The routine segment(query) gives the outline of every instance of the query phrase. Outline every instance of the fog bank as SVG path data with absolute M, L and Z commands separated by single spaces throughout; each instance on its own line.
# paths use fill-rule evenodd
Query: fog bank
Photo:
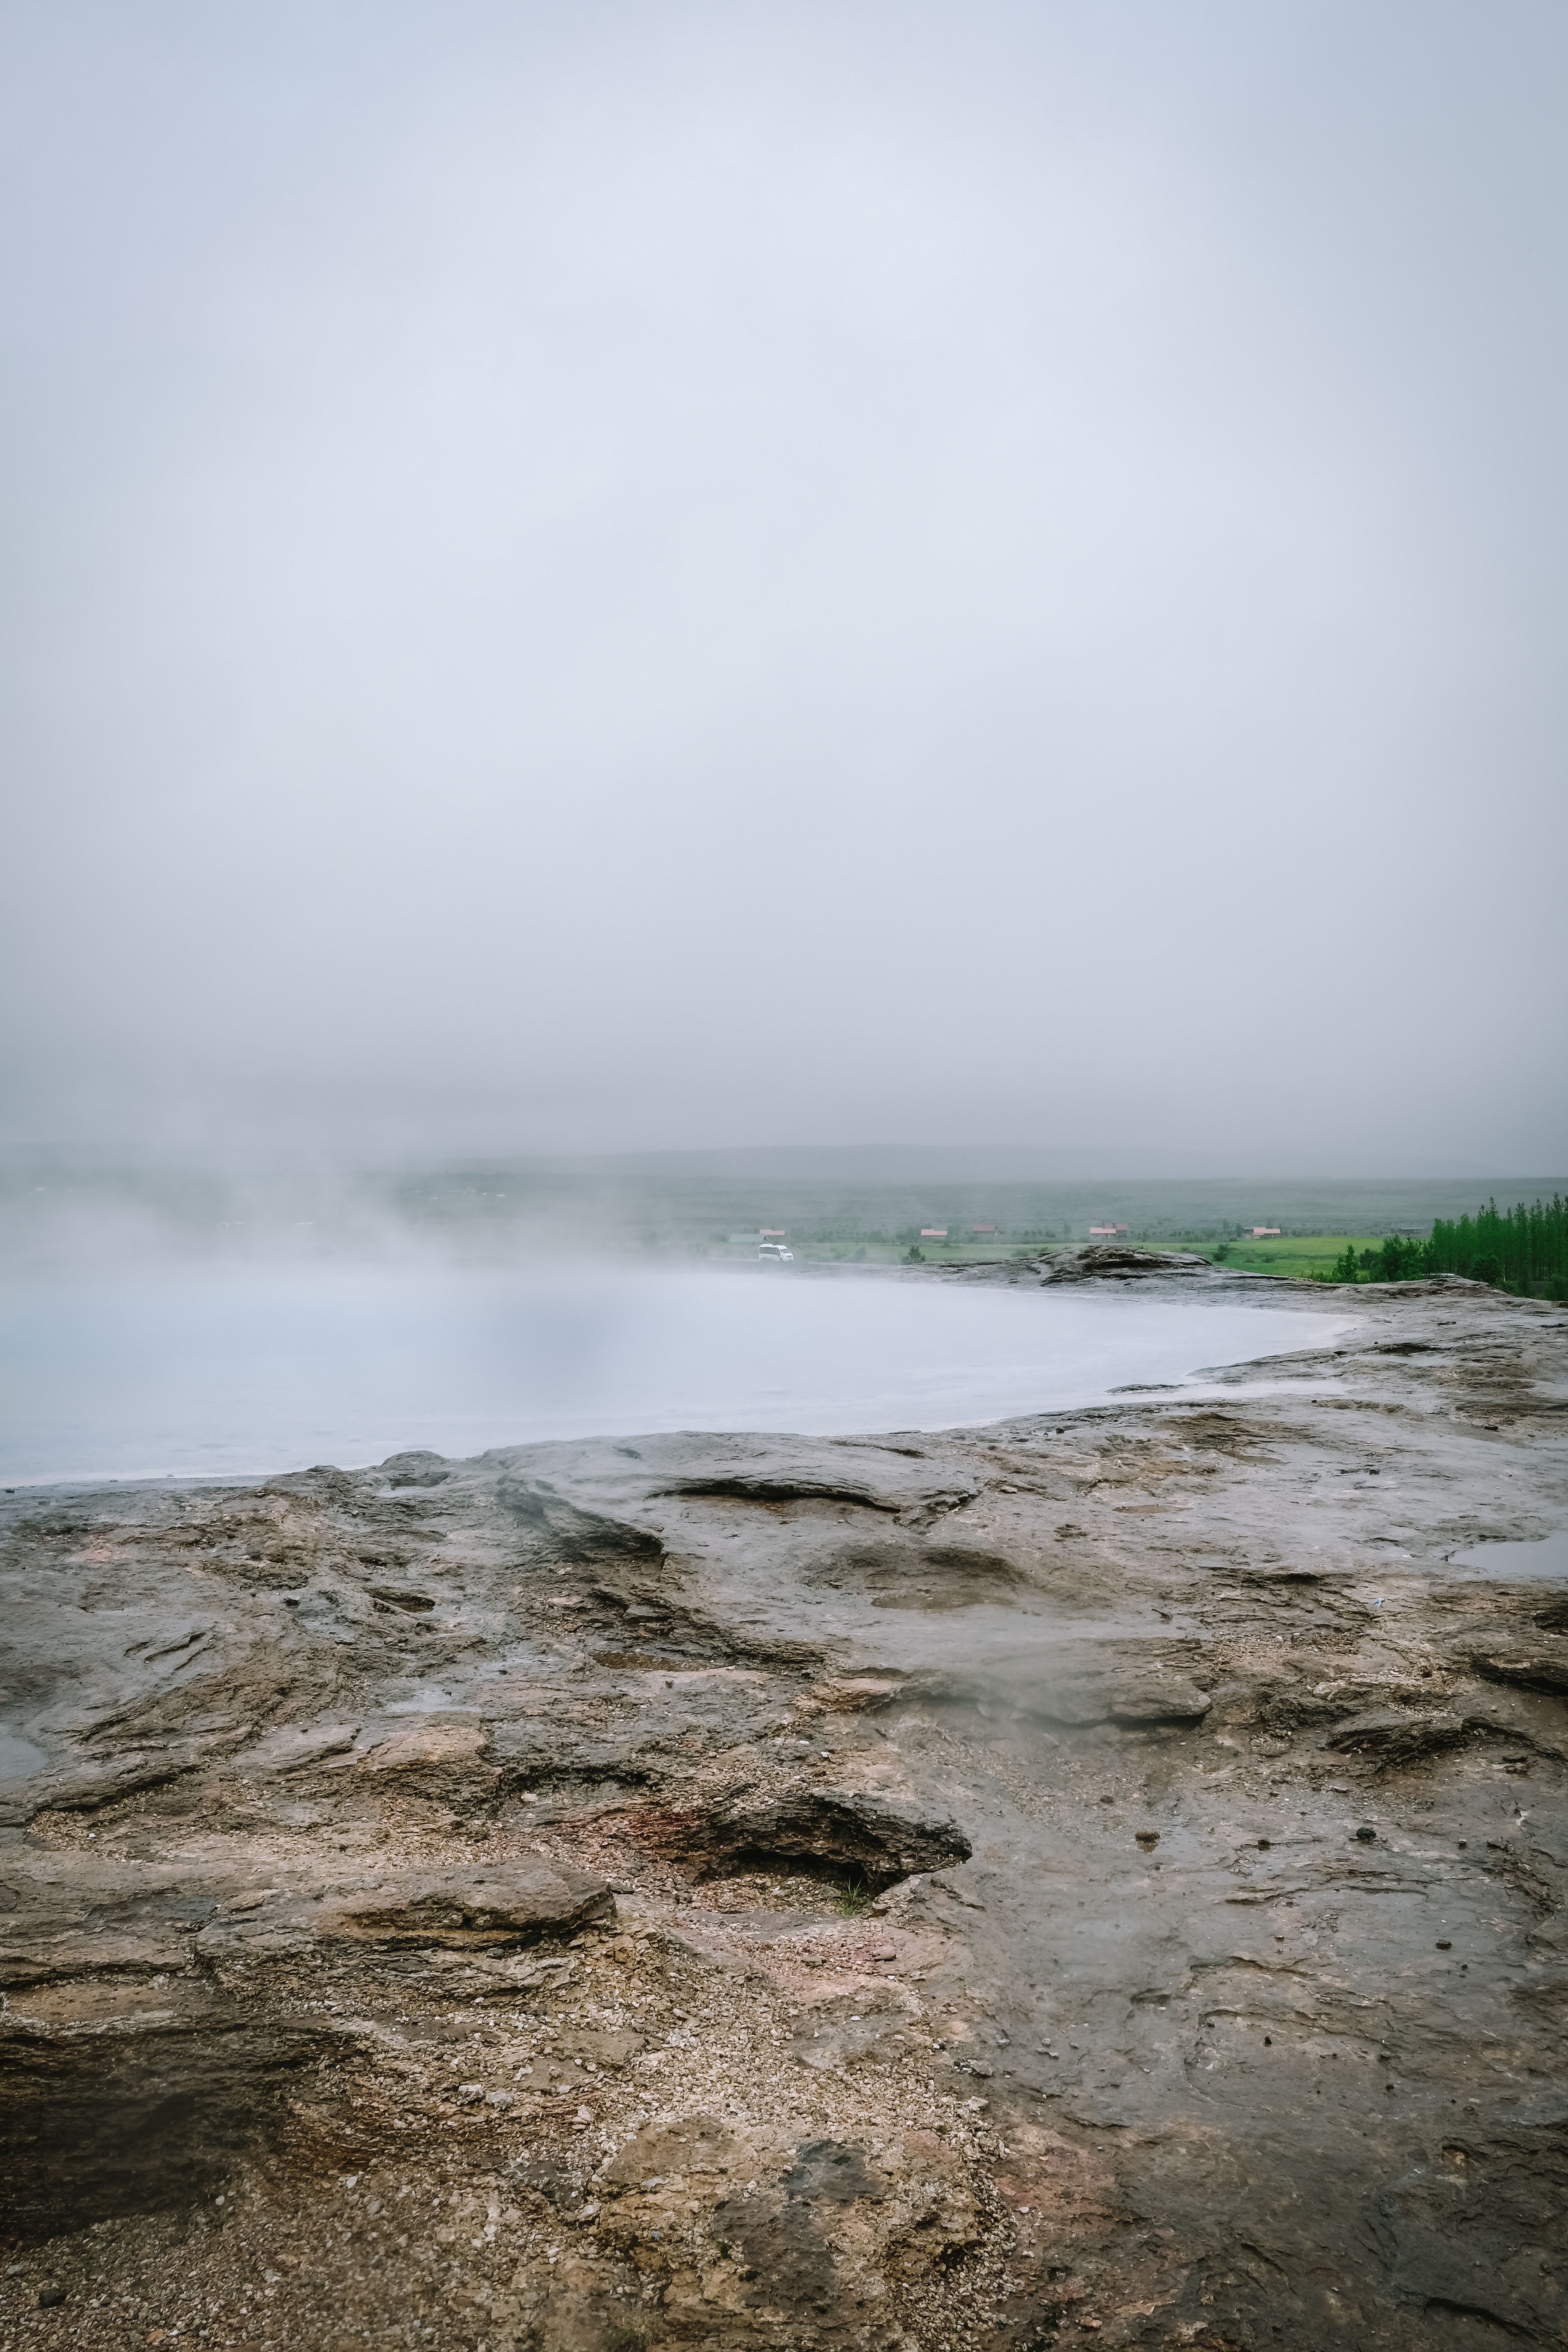
M 1564 1165 L 1568 1121 L 1553 1071 L 1563 1003 L 1563 176 L 1561 9 L 1149 5 L 670 6 L 142 6 L 57 0 L 9 9 L 0 33 L 8 339 L 0 468 L 11 561 L 0 651 L 8 772 L 4 1127 L 17 1140 L 437 1159 L 727 1145 L 963 1142 L 1184 1155 L 1204 1171 Z

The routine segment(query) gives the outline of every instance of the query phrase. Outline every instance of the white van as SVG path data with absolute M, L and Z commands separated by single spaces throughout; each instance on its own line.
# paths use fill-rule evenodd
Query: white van
M 794 1263 L 794 1252 L 782 1243 L 764 1243 L 760 1245 L 758 1252 L 759 1260 L 786 1263 Z

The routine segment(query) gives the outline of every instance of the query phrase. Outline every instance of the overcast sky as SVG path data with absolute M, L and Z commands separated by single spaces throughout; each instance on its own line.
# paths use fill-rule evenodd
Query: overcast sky
M 485 0 L 9 0 L 0 18 L 4 609 L 5 1125 L 15 1137 L 316 1142 L 351 1155 L 876 1141 L 1093 1147 L 1252 1167 L 1564 1169 L 1564 182 L 1562 0 L 824 0 L 483 5 Z

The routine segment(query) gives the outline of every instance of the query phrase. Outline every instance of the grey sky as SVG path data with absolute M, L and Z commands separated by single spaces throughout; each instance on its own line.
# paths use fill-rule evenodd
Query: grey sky
M 0 20 L 3 116 L 6 1126 L 15 1136 L 314 1139 L 348 1152 L 897 1140 L 1163 1148 L 1230 1167 L 1568 1166 L 1563 1035 L 1565 13 L 1554 5 L 668 5 L 13 0 Z

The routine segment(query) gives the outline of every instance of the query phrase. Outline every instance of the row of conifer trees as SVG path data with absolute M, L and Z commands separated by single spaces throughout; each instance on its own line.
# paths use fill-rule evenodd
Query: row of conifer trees
M 1568 1202 L 1554 1194 L 1551 1202 L 1500 1211 L 1494 1199 L 1472 1216 L 1436 1221 L 1427 1241 L 1393 1236 L 1376 1251 L 1357 1252 L 1349 1244 L 1327 1279 L 1336 1282 L 1414 1280 L 1443 1273 L 1457 1274 L 1520 1294 L 1568 1297 Z

